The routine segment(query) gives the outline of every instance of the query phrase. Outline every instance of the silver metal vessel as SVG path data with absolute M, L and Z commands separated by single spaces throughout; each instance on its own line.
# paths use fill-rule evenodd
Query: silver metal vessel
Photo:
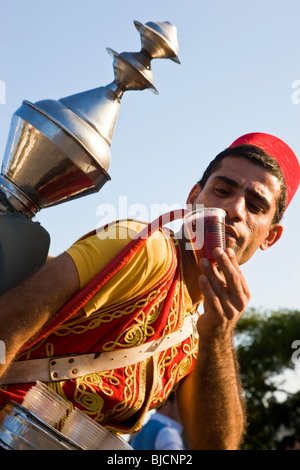
M 84 450 L 78 445 L 64 436 L 64 435 L 51 426 L 41 420 L 21 405 L 8 400 L 0 411 L 0 447 L 7 450 Z
M 0 175 L 0 295 L 16 285 L 41 267 L 46 261 L 50 244 L 50 236 L 40 224 L 31 220 L 42 209 L 94 193 L 99 191 L 105 183 L 111 179 L 108 173 L 111 159 L 110 148 L 122 96 L 126 90 L 149 90 L 158 93 L 152 82 L 151 59 L 168 58 L 179 63 L 178 54 L 177 28 L 168 22 L 150 22 L 143 24 L 134 20 L 134 24 L 140 35 L 141 45 L 141 52 L 124 52 L 120 54 L 108 48 L 107 50 L 113 58 L 114 79 L 110 84 L 59 99 L 45 99 L 35 103 L 25 100 L 12 116 L 11 123 Z
M 110 164 L 110 146 L 119 110 L 121 98 L 126 90 L 141 90 L 148 89 L 158 93 L 152 82 L 151 60 L 155 58 L 168 58 L 179 63 L 178 54 L 177 28 L 168 22 L 149 22 L 145 24 L 135 21 L 135 25 L 140 34 L 141 42 L 141 52 L 124 52 L 120 54 L 111 49 L 107 49 L 113 58 L 114 81 L 107 85 L 56 100 L 48 99 L 32 103 L 25 100 L 12 117 L 11 124 L 0 176 L 0 187 L 10 204 L 20 213 L 25 213 L 30 219 L 42 208 L 51 206 L 98 191 L 110 178 L 108 171 Z

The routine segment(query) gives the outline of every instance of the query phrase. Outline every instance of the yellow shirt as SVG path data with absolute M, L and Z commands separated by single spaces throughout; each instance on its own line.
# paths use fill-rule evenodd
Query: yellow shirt
M 157 230 L 142 246 L 124 267 L 102 287 L 84 307 L 87 316 L 103 307 L 128 300 L 147 291 L 169 267 L 171 262 L 171 252 L 164 233 Z M 146 223 L 126 220 L 114 224 L 94 235 L 80 241 L 66 251 L 72 258 L 78 271 L 80 280 L 80 287 L 82 287 L 107 265 L 117 254 L 125 246 L 147 225 Z M 185 306 L 187 311 L 192 308 L 192 303 L 186 288 L 185 290 Z

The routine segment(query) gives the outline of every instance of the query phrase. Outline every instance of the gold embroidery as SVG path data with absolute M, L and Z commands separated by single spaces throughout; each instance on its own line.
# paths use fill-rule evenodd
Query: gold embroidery
M 53 357 L 54 355 L 54 347 L 53 343 L 47 343 L 45 347 L 46 351 L 47 358 L 48 357 Z
M 164 329 L 163 335 L 166 335 L 181 327 L 183 323 L 183 321 L 182 320 L 178 326 L 178 319 L 182 317 L 180 317 L 179 304 L 180 288 L 179 283 L 177 283 L 175 292 L 172 300 L 172 304 L 170 310 L 170 312 L 167 318 L 167 323 L 165 328 Z
M 140 392 L 138 398 L 132 407 L 132 412 L 128 416 L 132 416 L 136 414 L 137 421 L 130 427 L 125 431 L 129 433 L 137 432 L 142 426 L 146 416 L 150 408 L 152 402 L 152 398 L 157 386 L 157 375 L 155 372 L 157 369 L 157 362 L 159 354 L 158 354 L 147 360 L 147 362 L 151 360 L 153 378 L 152 383 L 148 397 L 145 397 L 146 387 L 145 388 L 146 381 L 146 360 L 141 364 L 142 368 L 140 370 L 139 384 L 139 388 Z M 134 379 L 136 383 L 137 381 L 136 375 Z M 110 429 L 115 429 L 117 428 L 110 427 Z
M 105 421 L 105 416 L 102 412 L 104 404 L 104 400 L 101 395 L 97 392 L 97 388 L 101 389 L 104 395 L 111 396 L 113 395 L 113 390 L 109 386 L 109 384 L 116 386 L 120 384 L 118 378 L 114 376 L 114 370 L 107 372 L 90 374 L 76 379 L 76 384 L 74 396 L 75 402 L 81 405 L 86 413 L 93 416 L 96 421 L 101 422 Z M 104 386 L 103 378 L 107 378 L 107 382 Z
M 106 417 L 109 421 L 109 417 L 113 415 L 113 422 L 121 422 L 125 420 L 129 416 L 132 414 L 132 406 L 134 402 L 136 382 L 135 378 L 137 373 L 137 363 L 133 366 L 125 367 L 124 369 L 125 377 L 123 393 L 123 400 L 116 403 L 113 408 L 107 411 L 107 415 Z
M 92 314 L 87 318 L 86 316 L 81 316 L 70 320 L 62 325 L 58 327 L 54 333 L 57 336 L 65 336 L 69 334 L 81 334 L 93 329 L 98 328 L 102 323 L 106 323 L 111 322 L 115 319 L 119 318 L 125 315 L 130 315 L 136 311 L 137 309 L 141 309 L 146 306 L 154 299 L 159 295 L 160 290 L 156 290 L 150 293 L 147 297 L 139 300 L 134 304 L 126 307 L 122 309 L 116 309 L 115 307 L 111 307 L 97 311 Z M 157 302 L 161 302 L 165 297 L 165 293 Z M 81 323 L 86 323 L 82 326 Z
M 155 329 L 149 325 L 154 323 L 158 317 L 161 310 L 163 301 L 168 293 L 163 291 L 158 297 L 156 302 L 146 314 L 142 310 L 134 319 L 134 323 L 127 328 L 118 335 L 117 338 L 104 344 L 102 349 L 105 351 L 109 351 L 115 349 L 116 347 L 123 348 L 138 346 L 144 343 L 146 339 L 154 335 Z

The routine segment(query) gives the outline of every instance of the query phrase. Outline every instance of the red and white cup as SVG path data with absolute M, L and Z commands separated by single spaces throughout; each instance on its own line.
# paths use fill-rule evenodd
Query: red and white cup
M 193 251 L 197 266 L 199 266 L 201 258 L 207 258 L 212 264 L 216 264 L 213 255 L 213 251 L 217 246 L 225 250 L 226 246 L 225 233 L 225 221 L 226 213 L 222 208 L 208 207 L 204 207 L 188 213 L 183 219 L 184 225 L 184 235 L 186 240 L 186 249 L 189 249 Z

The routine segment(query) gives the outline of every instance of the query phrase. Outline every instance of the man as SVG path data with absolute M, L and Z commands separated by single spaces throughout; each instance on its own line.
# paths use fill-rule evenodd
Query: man
M 250 293 L 239 266 L 248 261 L 258 248 L 265 250 L 278 242 L 283 230 L 280 220 L 298 187 L 300 171 L 299 162 L 289 147 L 278 138 L 265 134 L 255 133 L 241 137 L 217 157 L 191 191 L 187 200 L 188 204 L 221 207 L 226 211 L 226 252 L 216 248 L 214 255 L 218 269 L 203 258 L 198 268 L 191 251 L 185 249 L 185 240 L 160 229 L 146 240 L 131 238 L 143 228 L 142 224 L 131 222 L 112 225 L 98 234 L 86 237 L 63 254 L 45 265 L 39 272 L 0 299 L 0 312 L 3 327 L 0 335 L 7 345 L 7 360 L 8 364 L 19 354 L 18 358 L 3 378 L 1 396 L 21 402 L 30 385 L 25 379 L 32 375 L 31 382 L 41 378 L 33 371 L 30 360 L 46 358 L 39 373 L 50 367 L 51 379 L 45 380 L 54 390 L 114 432 L 134 433 L 139 430 L 148 411 L 160 405 L 176 388 L 179 409 L 189 449 L 239 449 L 245 429 L 245 421 L 237 363 L 232 342 L 235 326 L 250 298 Z M 135 362 L 122 367 L 87 370 L 82 376 L 75 365 L 86 353 L 98 353 L 122 351 L 123 359 L 137 346 L 142 348 L 153 340 L 158 342 L 183 328 L 183 323 L 202 301 L 205 307 L 197 322 L 198 338 L 193 334 L 147 359 L 137 352 Z M 63 380 L 64 374 L 57 370 L 57 356 L 66 356 L 72 367 L 67 380 Z M 107 356 L 113 361 L 116 357 Z

